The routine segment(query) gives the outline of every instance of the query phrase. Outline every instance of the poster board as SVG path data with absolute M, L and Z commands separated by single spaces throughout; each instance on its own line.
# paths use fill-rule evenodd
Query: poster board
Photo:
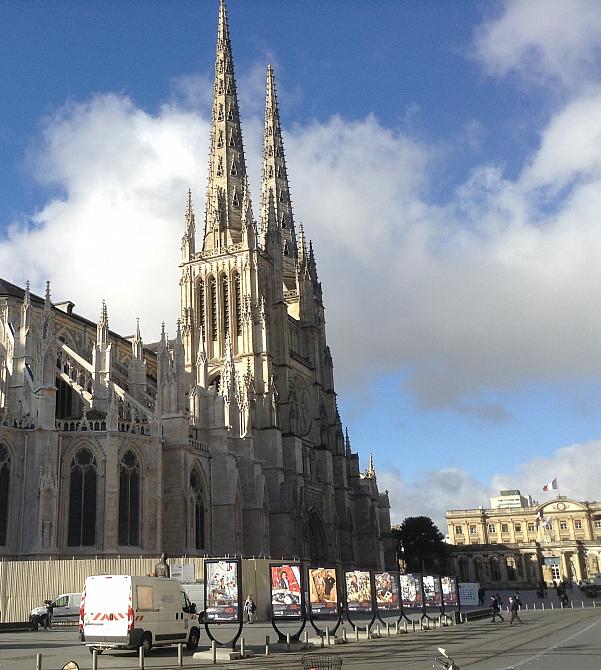
M 372 590 L 371 573 L 367 571 L 353 570 L 355 571 L 345 571 L 345 589 L 347 612 L 371 613 L 373 610 L 373 601 Z
M 302 587 L 301 578 L 301 566 L 298 562 L 288 564 L 270 564 L 270 597 L 272 617 L 277 618 L 302 618 L 303 614 Z
M 440 607 L 442 604 L 442 596 L 440 579 L 438 576 L 426 575 L 422 579 L 423 584 L 424 602 L 427 607 Z
M 399 575 L 395 572 L 374 572 L 375 600 L 377 610 L 381 612 L 390 611 L 400 611 L 399 582 Z
M 461 606 L 470 605 L 478 606 L 478 591 L 480 587 L 479 583 L 460 582 L 458 586 L 459 597 Z
M 318 568 L 308 568 L 309 594 L 309 606 L 311 614 L 315 616 L 338 616 L 338 589 L 336 569 L 335 567 Z
M 205 593 L 205 621 L 236 623 L 242 621 L 241 594 L 241 566 L 239 560 L 211 560 L 207 559 L 204 563 Z
M 401 574 L 400 577 L 401 602 L 405 608 L 421 608 L 423 603 L 422 598 L 422 578 L 420 574 Z
M 441 579 L 442 596 L 445 607 L 450 607 L 459 606 L 459 594 L 457 586 L 457 581 L 455 577 L 443 577 Z

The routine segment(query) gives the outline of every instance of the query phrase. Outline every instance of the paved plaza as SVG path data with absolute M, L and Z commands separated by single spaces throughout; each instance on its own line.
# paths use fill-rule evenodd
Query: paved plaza
M 351 641 L 344 645 L 331 646 L 318 652 L 338 654 L 343 658 L 343 668 L 382 670 L 397 668 L 415 670 L 432 667 L 432 660 L 438 646 L 445 647 L 464 670 L 507 670 L 514 668 L 556 670 L 590 670 L 598 668 L 598 660 L 601 655 L 601 608 L 593 608 L 590 603 L 565 610 L 549 608 L 523 611 L 524 625 L 510 626 L 507 622 L 491 623 L 488 618 L 459 625 L 395 635 L 366 641 L 363 634 L 359 643 Z M 78 643 L 77 632 L 72 629 L 57 629 L 52 631 L 5 633 L 0 638 L 0 670 L 35 670 L 36 653 L 42 653 L 42 670 L 59 670 L 67 660 L 76 660 L 82 670 L 92 668 L 91 654 Z M 274 631 L 267 622 L 244 627 L 245 642 L 256 654 L 254 658 L 233 662 L 218 662 L 220 668 L 248 667 L 253 668 L 300 668 L 301 652 L 274 652 L 267 657 L 263 655 L 266 634 L 275 641 Z M 98 659 L 98 668 L 133 670 L 139 667 L 135 652 L 104 652 Z M 145 668 L 177 669 L 177 653 L 174 647 L 154 650 L 145 660 Z M 212 667 L 210 660 L 194 660 L 191 653 L 184 650 L 183 668 Z M 207 649 L 208 641 L 204 632 L 200 648 Z M 354 639 L 350 626 L 346 623 L 348 639 Z M 220 632 L 226 638 L 226 631 L 223 626 Z

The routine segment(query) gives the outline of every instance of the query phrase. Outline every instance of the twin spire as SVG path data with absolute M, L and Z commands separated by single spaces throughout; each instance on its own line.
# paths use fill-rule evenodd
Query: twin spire
M 270 192 L 272 193 L 273 211 L 271 215 L 280 234 L 284 279 L 293 281 L 295 274 L 295 263 L 298 255 L 276 93 L 275 79 L 272 67 L 267 68 L 263 173 L 261 192 L 261 221 L 260 232 L 256 231 L 252 211 L 244 151 L 232 52 L 225 2 L 220 0 L 215 68 L 215 76 L 212 115 L 208 186 L 203 247 L 205 251 L 246 241 L 252 227 L 253 236 L 259 234 L 262 241 L 266 240 L 268 231 Z M 188 230 L 191 216 L 187 213 Z

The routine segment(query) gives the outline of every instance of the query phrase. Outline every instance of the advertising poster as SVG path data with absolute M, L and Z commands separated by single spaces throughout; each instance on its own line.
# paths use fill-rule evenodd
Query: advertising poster
M 205 620 L 219 622 L 236 622 L 240 620 L 239 567 L 239 561 L 218 560 L 214 561 L 206 560 L 204 564 L 205 572 L 206 607 Z
M 400 574 L 400 580 L 401 600 L 404 607 L 411 608 L 422 608 L 421 575 L 413 574 Z
M 312 615 L 337 615 L 338 611 L 338 591 L 336 577 L 336 569 L 333 567 L 329 568 L 310 568 L 308 572 L 309 578 L 309 587 L 310 607 Z
M 302 615 L 301 582 L 300 572 L 301 568 L 300 564 L 281 564 L 270 566 L 271 605 L 273 617 L 293 617 L 300 618 Z
M 423 583 L 425 603 L 426 606 L 436 606 L 440 607 L 442 603 L 442 598 L 440 580 L 438 576 L 423 576 Z
M 359 612 L 368 613 L 372 612 L 373 607 L 372 600 L 372 593 L 370 572 L 366 571 L 346 571 L 345 576 L 346 598 L 347 608 L 349 612 Z
M 462 582 L 458 584 L 458 590 L 459 594 L 460 602 L 462 606 L 469 605 L 478 605 L 478 590 L 480 587 L 480 583 Z
M 443 601 L 445 606 L 459 606 L 459 596 L 455 577 L 442 577 L 441 580 Z
M 381 611 L 397 611 L 400 609 L 399 590 L 398 574 L 387 572 L 374 573 L 375 586 L 376 604 L 377 609 Z

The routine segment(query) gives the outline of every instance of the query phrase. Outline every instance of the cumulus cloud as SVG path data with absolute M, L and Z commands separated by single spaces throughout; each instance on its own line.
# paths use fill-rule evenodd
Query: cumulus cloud
M 542 486 L 557 477 L 559 488 L 559 493 L 579 501 L 599 500 L 599 479 L 601 475 L 601 441 L 591 441 L 583 444 L 576 444 L 558 449 L 548 456 L 535 458 L 530 461 L 519 464 L 510 472 L 496 474 L 487 482 L 480 482 L 465 470 L 454 468 L 424 471 L 409 480 L 397 470 L 384 471 L 378 474 L 378 485 L 381 491 L 388 490 L 391 506 L 391 522 L 398 525 L 409 516 L 430 516 L 444 535 L 448 532 L 444 514 L 449 510 L 475 509 L 481 506 L 485 508 L 490 507 L 490 497 L 498 495 L 503 489 L 519 489 L 523 495 L 531 495 L 539 504 L 556 497 L 557 491 L 543 492 Z
M 475 39 L 475 53 L 490 73 L 503 76 L 513 73 L 531 83 L 550 84 L 560 84 L 568 89 L 574 89 L 596 80 L 596 75 L 601 59 L 601 18 L 598 1 L 592 0 L 504 0 L 500 15 L 480 26 Z

